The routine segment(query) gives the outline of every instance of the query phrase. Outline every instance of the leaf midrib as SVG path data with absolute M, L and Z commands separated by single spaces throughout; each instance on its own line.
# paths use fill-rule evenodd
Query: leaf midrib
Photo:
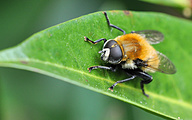
M 14 63 L 10 63 L 13 62 L 24 61 L 28 62 L 32 62 L 37 63 L 44 64 L 60 68 L 66 69 L 71 71 L 76 72 L 80 74 L 88 76 L 93 78 L 102 80 L 112 83 L 113 83 L 115 82 L 110 79 L 107 79 L 100 77 L 94 75 L 87 72 L 87 73 L 83 71 L 81 71 L 68 67 L 58 64 L 53 63 L 46 61 L 42 61 L 35 59 L 11 59 L 8 61 L 6 61 L 3 63 L 0 62 L 0 66 L 7 66 L 5 67 L 9 66 L 13 67 L 18 66 L 16 67 L 20 66 L 20 67 L 18 68 L 23 69 L 21 66 L 27 67 L 30 69 L 27 70 L 31 70 L 30 68 L 34 68 L 30 66 L 30 67 L 20 64 L 21 65 L 15 65 Z M 175 104 L 189 109 L 192 109 L 192 105 L 190 103 L 183 101 L 181 101 L 174 99 L 161 95 L 151 92 L 146 90 L 147 93 L 154 98 L 161 100 L 166 101 L 169 103 Z M 129 89 L 139 91 L 140 89 L 125 85 L 126 84 L 119 84 L 119 86 Z M 63 78 L 59 75 L 56 75 L 61 77 L 59 78 Z M 45 71 L 48 73 L 50 72 Z M 36 67 L 35 69 L 37 69 Z M 43 71 L 42 69 L 41 71 Z M 7 62 L 9 63 L 6 63 Z

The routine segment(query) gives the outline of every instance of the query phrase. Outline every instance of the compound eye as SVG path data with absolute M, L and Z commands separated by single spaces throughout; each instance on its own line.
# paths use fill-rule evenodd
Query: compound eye
M 119 63 L 121 61 L 123 54 L 122 56 L 122 51 L 119 45 L 116 45 L 110 49 L 109 62 L 114 63 Z
M 108 57 L 108 62 L 113 64 L 117 64 L 122 60 L 123 56 L 123 54 L 121 48 L 118 43 L 114 40 L 110 40 L 104 47 L 105 48 L 109 48 L 110 50 L 109 59 Z

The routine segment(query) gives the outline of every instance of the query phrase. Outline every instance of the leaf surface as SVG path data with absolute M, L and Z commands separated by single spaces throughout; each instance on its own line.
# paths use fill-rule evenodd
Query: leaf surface
M 192 68 L 191 62 L 192 58 L 191 39 L 192 23 L 186 20 L 180 19 L 167 15 L 159 13 L 141 12 L 119 11 L 107 11 L 111 23 L 118 26 L 123 29 L 128 33 L 132 31 L 147 30 L 157 30 L 163 33 L 165 37 L 165 40 L 159 44 L 153 45 L 156 49 L 164 54 L 176 65 L 177 73 L 173 75 L 169 75 L 160 73 L 151 74 L 154 79 L 151 83 L 145 86 L 146 93 L 150 95 L 149 99 L 143 95 L 140 88 L 140 79 L 135 79 L 125 83 L 119 84 L 114 88 L 114 92 L 109 91 L 108 89 L 115 81 L 127 78 L 128 77 L 124 72 L 120 70 L 114 73 L 106 70 L 93 70 L 90 74 L 87 69 L 87 68 L 94 65 L 107 65 L 101 61 L 99 51 L 101 50 L 103 43 L 99 43 L 94 45 L 84 41 L 84 36 L 86 36 L 93 40 L 96 40 L 101 38 L 112 39 L 122 34 L 123 33 L 113 28 L 108 27 L 106 20 L 102 12 L 98 12 L 80 17 L 60 24 L 37 33 L 33 35 L 23 42 L 15 47 L 0 51 L 0 66 L 6 67 L 10 67 L 28 70 L 44 74 L 80 86 L 118 99 L 134 105 L 151 112 L 166 118 L 177 119 L 192 119 L 191 73 L 190 68 Z
M 151 3 L 163 5 L 175 7 L 179 7 L 183 8 L 187 7 L 191 7 L 191 3 L 190 2 L 192 1 L 188 0 L 142 0 L 142 1 Z

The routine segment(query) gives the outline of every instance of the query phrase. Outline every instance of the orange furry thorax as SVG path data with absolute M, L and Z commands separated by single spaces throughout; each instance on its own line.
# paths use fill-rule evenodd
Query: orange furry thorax
M 136 60 L 138 58 L 144 61 L 145 61 L 150 65 L 154 67 L 158 68 L 159 64 L 160 60 L 159 62 L 157 51 L 146 41 L 147 40 L 140 35 L 135 33 L 129 33 L 131 34 L 127 34 L 120 36 L 117 37 L 113 40 L 116 40 L 118 44 L 122 47 L 122 52 L 124 53 L 123 60 L 121 61 Z M 143 70 L 145 69 L 144 67 Z

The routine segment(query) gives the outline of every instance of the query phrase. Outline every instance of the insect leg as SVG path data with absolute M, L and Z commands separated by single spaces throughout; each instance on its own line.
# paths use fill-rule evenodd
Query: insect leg
M 142 91 L 145 96 L 149 97 L 150 96 L 146 94 L 144 90 L 144 84 L 148 84 L 149 83 L 153 80 L 152 76 L 151 76 L 148 74 L 144 72 L 142 73 L 142 77 L 140 77 L 144 79 L 142 80 L 141 80 L 140 84 Z
M 137 33 L 135 31 L 131 31 L 131 33 Z
M 126 34 L 126 32 L 122 29 L 110 23 L 109 19 L 106 12 L 105 11 L 103 12 L 106 18 L 107 22 L 109 26 L 119 30 L 123 32 L 123 34 Z
M 99 39 L 95 41 L 90 40 L 90 39 L 85 36 L 84 35 L 84 40 L 87 41 L 91 42 L 93 44 L 97 44 L 97 43 L 102 41 L 103 39 L 104 43 L 108 40 L 104 38 Z
M 133 69 L 135 70 L 125 70 L 128 74 L 133 75 L 134 75 L 143 79 L 144 80 L 141 80 L 140 84 L 142 91 L 142 92 L 145 96 L 149 97 L 150 96 L 146 94 L 144 88 L 144 84 L 148 84 L 149 83 L 153 80 L 152 76 L 151 76 L 145 72 L 141 71 L 143 70 L 137 69 Z
M 133 75 L 132 77 L 122 80 L 120 80 L 116 82 L 110 87 L 107 89 L 111 89 L 109 90 L 113 91 L 113 89 L 118 83 L 122 83 L 133 79 L 137 76 Z
M 110 70 L 114 72 L 116 71 L 116 67 L 112 67 L 104 66 L 91 66 L 93 67 L 89 67 L 88 69 L 90 73 L 93 69 L 99 69 L 97 68 Z

